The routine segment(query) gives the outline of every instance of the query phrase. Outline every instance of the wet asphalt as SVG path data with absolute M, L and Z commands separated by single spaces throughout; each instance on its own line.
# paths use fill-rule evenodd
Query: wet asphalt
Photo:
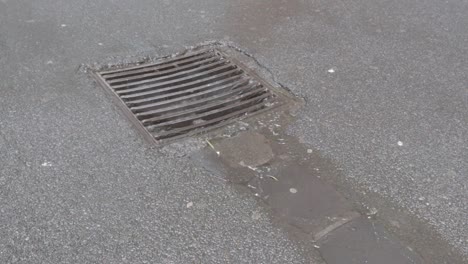
M 264 209 L 251 194 L 239 191 L 189 157 L 207 145 L 201 140 L 190 140 L 160 149 L 151 149 L 119 112 L 117 108 L 84 70 L 88 66 L 137 61 L 146 56 L 159 57 L 212 39 L 232 43 L 253 55 L 274 78 L 306 101 L 287 132 L 303 144 L 318 151 L 343 171 L 333 181 L 356 195 L 356 200 L 377 210 L 392 223 L 400 219 L 390 219 L 390 212 L 399 211 L 420 226 L 451 249 L 467 256 L 468 178 L 468 100 L 467 79 L 468 3 L 464 1 L 359 1 L 351 3 L 339 1 L 181 1 L 83 1 L 65 2 L 45 0 L 31 1 L 0 0 L 0 231 L 0 263 L 302 263 L 309 261 L 320 263 L 320 255 L 292 239 L 286 231 L 273 223 Z

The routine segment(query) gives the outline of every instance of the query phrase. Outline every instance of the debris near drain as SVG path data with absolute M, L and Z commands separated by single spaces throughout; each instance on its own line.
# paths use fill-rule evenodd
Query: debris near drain
M 262 216 L 262 214 L 260 212 L 256 211 L 255 210 L 252 214 L 252 219 L 255 220 L 259 220 Z
M 279 181 L 277 178 L 271 175 L 266 175 L 266 177 L 268 177 L 276 181 Z
M 372 218 L 376 217 L 378 213 L 378 210 L 376 208 L 372 207 L 367 209 L 369 210 L 366 213 L 367 218 L 371 219 Z
M 219 152 L 221 151 L 217 151 L 213 145 L 209 140 L 206 140 L 207 144 L 215 151 L 218 156 L 220 156 L 221 153 Z

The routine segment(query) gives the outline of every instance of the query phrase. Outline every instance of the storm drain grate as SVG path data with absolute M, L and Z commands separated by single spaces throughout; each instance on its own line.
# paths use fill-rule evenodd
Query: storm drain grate
M 94 73 L 100 84 L 113 94 L 114 98 L 121 104 L 128 118 L 132 121 L 148 140 L 159 143 L 197 134 L 221 127 L 235 120 L 256 114 L 284 104 L 287 98 L 282 94 L 273 91 L 273 87 L 253 73 L 239 62 L 216 49 L 207 49 L 196 51 L 192 51 L 154 63 Z

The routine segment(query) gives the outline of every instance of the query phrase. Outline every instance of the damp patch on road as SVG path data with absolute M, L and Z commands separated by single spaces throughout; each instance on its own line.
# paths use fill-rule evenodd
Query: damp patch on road
M 272 113 L 247 122 L 242 122 L 227 128 L 224 132 L 206 140 L 207 148 L 193 154 L 192 159 L 211 172 L 211 174 L 250 193 L 257 198 L 270 214 L 272 221 L 288 232 L 292 239 L 308 247 L 312 251 L 319 251 L 327 263 L 360 263 L 358 262 L 342 262 L 346 259 L 353 258 L 357 260 L 381 258 L 382 263 L 390 263 L 392 255 L 401 256 L 398 263 L 424 263 L 418 254 L 408 249 L 398 239 L 387 232 L 369 233 L 368 230 L 386 230 L 383 226 L 373 221 L 371 213 L 362 211 L 362 209 L 339 192 L 338 188 L 323 178 L 337 177 L 342 172 L 331 160 L 323 157 L 319 150 L 307 147 L 295 138 L 287 135 L 284 128 L 295 118 L 289 113 Z M 352 250 L 344 250 L 339 242 L 341 237 L 351 240 L 356 238 L 358 242 Z M 376 246 L 381 252 L 368 247 L 376 240 L 382 242 Z M 362 228 L 355 232 L 354 224 Z

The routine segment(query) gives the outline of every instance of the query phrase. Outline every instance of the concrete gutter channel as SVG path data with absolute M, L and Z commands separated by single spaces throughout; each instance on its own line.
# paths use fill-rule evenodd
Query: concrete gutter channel
M 357 209 L 358 205 L 354 205 L 336 190 L 334 186 L 324 181 L 328 174 L 337 172 L 331 163 L 319 155 L 316 150 L 306 148 L 296 140 L 283 132 L 284 124 L 277 115 L 268 120 L 262 119 L 240 125 L 244 131 L 232 137 L 228 136 L 212 139 L 207 148 L 192 156 L 195 161 L 201 163 L 212 173 L 225 178 L 228 183 L 241 185 L 245 191 L 249 190 L 270 212 L 271 219 L 289 233 L 291 238 L 309 246 L 309 250 L 319 252 L 326 264 L 353 264 L 364 263 L 395 264 L 426 263 L 416 251 L 388 232 L 384 226 L 376 221 L 374 213 L 362 214 Z

